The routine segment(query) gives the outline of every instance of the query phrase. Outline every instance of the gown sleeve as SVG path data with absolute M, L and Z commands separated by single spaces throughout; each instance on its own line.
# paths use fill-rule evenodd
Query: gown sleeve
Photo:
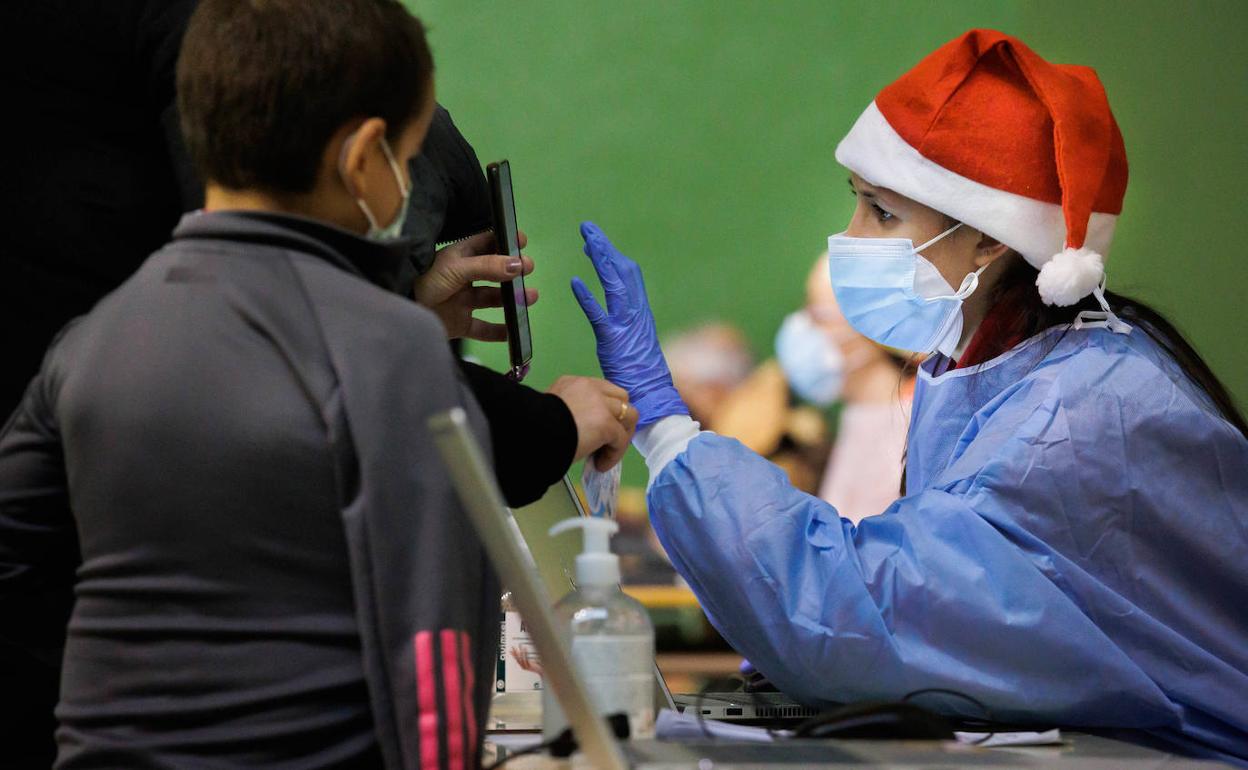
M 1174 724 L 1173 706 L 1152 682 L 1045 573 L 1042 544 L 1019 542 L 984 514 L 996 504 L 991 490 L 973 483 L 960 490 L 931 489 L 900 499 L 883 514 L 852 524 L 824 501 L 793 488 L 782 471 L 734 440 L 702 432 L 654 477 L 647 497 L 653 525 L 664 547 L 723 637 L 787 694 L 816 706 L 868 699 L 898 699 L 920 689 L 941 688 L 971 696 L 989 708 L 987 716 L 968 701 L 948 696 L 923 701 L 948 713 L 1006 721 L 1060 720 L 1064 724 L 1148 727 Z M 1024 462 L 1006 453 L 989 477 L 1022 479 Z

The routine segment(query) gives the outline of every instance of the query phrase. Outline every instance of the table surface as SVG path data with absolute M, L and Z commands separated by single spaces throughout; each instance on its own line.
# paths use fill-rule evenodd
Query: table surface
M 978 767 L 998 767 L 1093 770 L 1107 770 L 1121 768 L 1163 768 L 1175 770 L 1229 767 L 1218 763 L 1201 762 L 1135 745 L 1092 735 L 1063 732 L 1064 745 L 983 749 L 952 742 L 926 741 L 830 741 L 821 743 L 839 756 L 819 761 L 816 767 L 881 767 L 885 768 Z M 645 763 L 647 768 L 693 767 L 699 770 L 762 767 L 761 762 L 782 762 L 785 752 L 783 746 L 718 742 L 714 746 L 722 752 L 724 745 L 739 746 L 743 756 L 729 763 L 695 759 L 697 750 L 710 744 L 684 744 L 695 753 L 683 761 Z M 570 760 L 553 758 L 545 755 L 515 757 L 505 765 L 513 770 L 539 770 L 590 767 L 589 763 L 578 755 Z M 525 739 L 516 734 L 487 736 L 484 762 L 487 766 L 499 756 L 499 745 L 523 745 Z M 758 755 L 766 750 L 766 761 Z M 805 763 L 788 767 L 811 766 Z M 808 747 L 812 742 L 800 742 Z

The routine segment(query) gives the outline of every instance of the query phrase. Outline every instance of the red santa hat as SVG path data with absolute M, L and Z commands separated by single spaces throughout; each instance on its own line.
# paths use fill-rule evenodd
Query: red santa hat
M 891 189 L 978 229 L 1015 250 L 1040 271 L 1036 285 L 1046 305 L 1073 305 L 1098 289 L 1127 183 L 1127 162 L 1122 138 L 1097 75 L 1090 67 L 1050 64 L 1016 38 L 996 31 L 974 29 L 939 48 L 878 94 L 836 149 L 836 160 L 872 184 Z

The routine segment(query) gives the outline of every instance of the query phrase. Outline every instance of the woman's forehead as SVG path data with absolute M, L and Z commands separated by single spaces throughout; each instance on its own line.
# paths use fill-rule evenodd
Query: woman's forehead
M 888 200 L 892 200 L 905 201 L 909 199 L 885 187 L 878 186 L 872 184 L 852 171 L 849 180 L 850 185 L 866 196 Z
M 930 208 L 889 188 L 872 184 L 855 173 L 851 172 L 849 180 L 851 186 L 867 197 L 873 198 L 886 205 L 901 206 L 926 209 Z

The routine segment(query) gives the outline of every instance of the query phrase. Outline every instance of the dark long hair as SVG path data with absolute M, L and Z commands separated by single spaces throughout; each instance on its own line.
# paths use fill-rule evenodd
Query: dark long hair
M 994 318 L 993 338 L 976 341 L 973 360 L 958 362 L 963 366 L 988 360 L 1004 352 L 1017 341 L 1029 338 L 1049 328 L 1074 322 L 1079 313 L 1086 310 L 1097 311 L 1101 309 L 1095 297 L 1090 296 L 1074 306 L 1059 307 L 1044 305 L 1035 286 L 1038 271 L 1016 253 L 1012 252 L 1002 258 L 1011 260 L 994 290 L 990 313 Z M 1206 392 L 1222 416 L 1248 438 L 1248 423 L 1225 387 L 1190 343 L 1162 314 L 1137 299 L 1106 291 L 1105 297 L 1112 310 L 1123 320 L 1144 332 L 1175 360 L 1184 373 Z M 1056 345 L 1064 333 L 1054 336 L 1051 345 Z

